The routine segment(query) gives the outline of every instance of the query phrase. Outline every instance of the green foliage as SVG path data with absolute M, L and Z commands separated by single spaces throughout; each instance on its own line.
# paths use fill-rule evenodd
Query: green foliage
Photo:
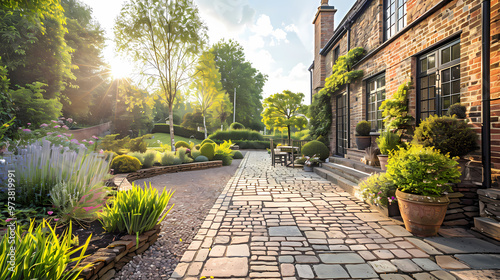
M 193 147 L 197 150 L 198 150 L 202 147 L 200 146 L 202 145 L 198 144 Z
M 163 166 L 173 165 L 174 163 L 175 157 L 175 153 L 170 151 L 163 152 L 165 153 L 160 154 L 160 164 Z
M 319 141 L 315 140 L 314 140 L 307 143 L 302 147 L 301 152 L 303 156 L 307 156 L 311 157 L 315 155 L 318 157 L 322 160 L 324 160 L 329 157 L 329 150 L 327 146 L 323 143 Z
M 19 224 L 15 228 L 15 235 L 3 234 L 0 244 L 0 250 L 2 253 L 0 256 L 0 279 L 10 279 L 14 280 L 31 279 L 51 279 L 74 280 L 78 279 L 82 270 L 90 266 L 90 264 L 82 267 L 68 269 L 70 263 L 78 265 L 85 257 L 85 252 L 88 247 L 91 237 L 90 235 L 83 245 L 75 248 L 72 243 L 72 227 L 71 222 L 68 228 L 61 234 L 56 234 L 56 229 L 50 226 L 48 222 L 44 220 L 35 228 L 35 221 L 31 221 L 28 230 L 24 233 Z M 10 270 L 11 266 L 10 262 L 12 259 L 15 263 L 14 270 Z M 6 253 L 14 252 L 13 258 Z
M 191 156 L 194 160 L 195 159 L 202 154 L 201 153 L 199 150 L 194 149 L 192 150 L 191 151 Z
M 225 164 L 230 165 L 232 161 L 232 151 L 230 147 L 232 146 L 232 142 L 230 140 L 228 141 L 224 141 L 224 143 L 215 146 L 214 155 L 214 159 L 218 159 L 223 160 L 223 165 Z M 227 158 L 229 157 L 230 159 Z
M 328 146 L 329 143 L 328 142 L 327 138 L 325 136 L 321 135 L 319 136 L 318 136 L 316 140 L 319 141 Z
M 370 135 L 371 127 L 370 123 L 367 121 L 361 121 L 357 123 L 356 128 L 356 132 L 358 136 L 368 136 Z
M 173 165 L 179 165 L 183 163 L 183 162 L 181 158 L 178 157 L 180 156 L 175 156 Z
M 156 156 L 159 153 L 156 151 L 152 150 L 148 150 L 144 155 L 143 168 L 148 168 L 153 166 L 155 162 Z
M 219 128 L 227 127 L 227 121 L 232 112 L 232 105 L 229 98 L 229 93 L 224 93 L 221 98 L 216 99 L 213 105 L 209 109 L 210 121 L 212 129 L 221 127 Z
M 214 140 L 256 140 L 260 141 L 264 140 L 264 138 L 259 132 L 247 129 L 238 129 L 236 130 L 231 130 L 223 131 L 219 130 L 209 136 L 209 139 Z
M 209 161 L 208 158 L 202 155 L 198 156 L 195 158 L 196 163 L 197 162 L 205 162 Z
M 187 148 L 182 148 L 181 146 L 176 152 L 176 153 L 178 157 L 181 161 L 181 163 L 189 163 L 193 161 L 193 159 L 188 156 Z
M 389 156 L 387 168 L 387 174 L 400 191 L 417 195 L 432 196 L 440 196 L 452 191 L 449 182 L 456 183 L 460 182 L 460 173 L 457 161 L 453 159 L 448 155 L 443 155 L 438 151 L 431 147 L 426 147 L 419 145 L 411 145 L 406 149 L 400 149 L 392 152 Z
M 206 143 L 201 146 L 200 151 L 202 155 L 207 157 L 209 160 L 213 160 L 215 153 L 215 148 L 216 144 L 212 143 Z
M 244 158 L 243 154 L 239 151 L 235 150 L 237 151 L 233 151 L 232 155 L 233 157 L 233 159 L 242 159 Z
M 382 155 L 389 155 L 391 151 L 399 149 L 399 145 L 401 145 L 402 144 L 399 135 L 390 131 L 382 131 L 376 141 L 376 142 L 379 148 Z
M 131 153 L 127 153 L 127 155 L 138 159 L 140 161 L 141 165 L 144 165 L 144 161 L 145 155 L 144 153 L 136 152 L 129 152 Z
M 192 112 L 186 113 L 183 118 L 183 122 L 182 120 L 181 126 L 185 128 L 193 131 L 197 131 L 198 127 L 204 127 L 203 119 L 203 113 L 199 109 Z M 205 137 L 204 133 L 200 131 L 204 136 L 202 137 Z
M 233 122 L 232 124 L 231 122 L 230 129 L 234 130 L 239 129 L 245 129 L 245 126 L 242 124 L 238 122 Z
M 115 173 L 127 173 L 134 172 L 140 169 L 141 165 L 140 161 L 136 158 L 129 156 L 125 155 L 121 155 L 114 158 L 111 163 L 111 169 L 115 169 Z
M 361 194 L 365 201 L 369 201 L 372 205 L 381 205 L 386 207 L 392 203 L 396 199 L 395 194 L 397 187 L 392 180 L 388 177 L 386 173 L 375 173 L 359 184 Z
M 176 141 L 175 148 L 177 149 L 181 147 L 187 148 L 191 148 L 189 144 L 187 142 L 183 141 L 178 141 L 177 143 Z
M 192 136 L 196 139 L 202 140 L 205 139 L 204 134 L 201 132 L 184 128 L 185 127 L 175 125 L 174 127 L 174 131 L 175 135 L 176 135 L 184 137 L 189 138 Z M 159 123 L 155 124 L 153 128 L 152 133 L 170 133 L 170 126 L 167 124 L 157 124 Z
M 322 136 L 327 136 L 330 132 L 332 121 L 332 117 L 331 96 L 323 87 L 317 94 L 313 95 L 312 103 L 309 107 L 308 115 L 309 119 L 309 132 L 313 139 Z
M 223 155 L 222 161 L 222 165 L 224 166 L 228 166 L 232 164 L 232 162 L 233 158 L 229 155 L 225 155 L 224 157 Z
M 467 118 L 466 117 L 466 106 L 459 103 L 457 103 L 452 105 L 448 108 L 447 115 L 450 116 L 456 116 L 456 118 L 463 119 Z
M 130 139 L 129 143 L 129 147 L 130 151 L 135 152 L 145 153 L 147 149 L 147 144 L 145 141 L 145 139 L 151 139 L 152 135 L 153 134 L 148 134 L 132 139 Z
M 130 138 L 127 136 L 121 139 L 116 139 L 116 137 L 120 134 L 110 134 L 102 138 L 98 146 L 99 149 L 102 149 L 107 151 L 111 151 L 119 155 L 125 154 L 129 152 Z
M 202 146 L 206 143 L 215 143 L 212 139 L 208 138 L 206 139 L 205 139 L 201 142 L 200 146 Z
M 160 196 L 158 190 L 154 189 L 150 183 L 148 187 L 145 181 L 144 189 L 132 183 L 132 189 L 127 191 L 118 192 L 115 199 L 112 202 L 112 206 L 107 206 L 100 216 L 102 220 L 103 228 L 108 232 L 125 232 L 129 234 L 135 234 L 139 235 L 145 232 L 153 229 L 155 225 L 159 224 L 163 221 L 170 210 L 172 209 L 173 205 L 166 211 L 168 203 L 174 192 L 172 190 L 166 191 L 164 188 Z
M 426 147 L 433 147 L 445 154 L 449 153 L 451 157 L 459 156 L 460 157 L 466 155 L 474 150 L 478 149 L 477 140 L 478 142 L 478 135 L 468 126 L 466 122 L 457 119 L 453 117 L 445 116 L 439 117 L 435 115 L 431 115 L 420 123 L 418 127 L 415 131 L 413 142 L 420 144 Z
M 235 144 L 239 146 L 240 149 L 265 149 L 270 147 L 270 141 L 265 141 L 251 140 L 249 141 L 236 141 Z
M 414 119 L 409 112 L 408 103 L 408 97 L 411 86 L 411 82 L 407 82 L 399 86 L 397 92 L 389 99 L 384 100 L 378 110 L 382 110 L 382 115 L 384 118 L 384 123 L 385 129 L 393 131 L 396 130 L 399 135 L 407 138 L 407 136 L 403 135 L 406 129 L 406 134 L 411 134 Z

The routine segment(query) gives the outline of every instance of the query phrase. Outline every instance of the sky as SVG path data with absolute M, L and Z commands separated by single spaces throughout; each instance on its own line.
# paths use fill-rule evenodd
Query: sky
M 254 68 L 267 75 L 268 79 L 264 87 L 263 98 L 287 89 L 293 92 L 302 92 L 306 96 L 304 104 L 310 104 L 310 75 L 308 69 L 313 60 L 314 34 L 314 26 L 312 22 L 318 7 L 322 2 L 319 0 L 193 0 L 199 9 L 201 18 L 207 25 L 210 44 L 214 44 L 222 39 L 233 39 L 243 46 L 247 60 L 251 62 Z M 94 18 L 106 32 L 107 45 L 103 52 L 104 59 L 117 71 L 121 71 L 123 75 L 133 76 L 134 72 L 129 63 L 114 52 L 113 31 L 114 22 L 126 0 L 81 0 L 92 9 Z M 339 23 L 356 0 L 330 0 L 329 4 L 334 6 L 338 10 L 335 16 L 335 26 Z

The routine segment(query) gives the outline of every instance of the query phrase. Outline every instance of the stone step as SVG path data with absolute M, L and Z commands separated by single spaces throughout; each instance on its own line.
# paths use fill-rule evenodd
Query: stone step
M 361 150 L 351 148 L 347 149 L 347 153 L 345 157 L 348 159 L 355 161 L 360 162 L 360 161 L 363 157 L 364 159 L 365 153 L 366 155 L 365 150 Z
M 370 173 L 363 172 L 351 167 L 335 163 L 325 163 L 321 166 L 326 169 L 353 182 L 358 183 L 363 179 L 370 176 Z
M 372 173 L 378 173 L 385 172 L 380 169 L 380 167 L 375 167 L 367 165 L 359 161 L 356 161 L 340 157 L 330 157 L 329 159 L 330 163 L 334 163 L 342 165 L 353 168 L 359 171 L 371 174 Z
M 320 176 L 324 178 L 337 185 L 343 189 L 348 193 L 359 198 L 359 188 L 357 183 L 349 180 L 340 175 L 335 173 L 324 167 L 314 167 L 314 172 Z
M 490 237 L 500 241 L 500 222 L 490 218 L 484 217 L 475 217 L 474 220 L 474 227 L 473 229 L 486 235 Z

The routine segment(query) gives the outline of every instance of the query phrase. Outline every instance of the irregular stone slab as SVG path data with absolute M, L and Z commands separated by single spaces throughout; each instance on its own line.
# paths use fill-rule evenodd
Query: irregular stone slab
M 358 264 L 354 265 L 346 265 L 346 267 L 352 279 L 353 278 L 377 278 L 378 274 L 374 271 L 370 265 L 366 264 Z
M 356 253 L 337 253 L 335 254 L 319 254 L 320 259 L 325 263 L 334 264 L 346 264 L 361 263 L 365 263 L 364 259 L 359 255 Z
M 305 234 L 307 238 L 316 239 L 324 239 L 326 238 L 326 234 L 324 232 L 320 231 L 305 231 Z
M 415 238 L 411 238 L 407 237 L 405 239 L 417 247 L 425 252 L 430 255 L 442 255 L 442 252 L 438 251 L 438 250 L 427 243 L 419 239 Z
M 257 195 L 255 196 L 233 196 L 232 200 L 235 201 L 271 201 L 273 200 L 271 196 Z
M 422 273 L 417 273 L 412 275 L 415 280 L 438 280 L 434 276 L 426 272 L 420 272 Z
M 500 269 L 500 255 L 488 254 L 458 254 L 454 256 L 460 260 L 464 262 L 474 269 Z
M 318 265 L 313 266 L 318 278 L 323 279 L 327 279 L 348 278 L 349 274 L 339 265 L 331 265 L 322 264 Z
M 441 270 L 441 269 L 436 263 L 431 260 L 427 258 L 415 258 L 411 260 L 416 263 L 419 266 L 425 271 L 432 271 Z
M 228 236 L 219 236 L 215 237 L 214 245 L 215 244 L 228 244 L 230 240 L 230 237 Z
M 320 262 L 318 258 L 316 256 L 312 255 L 299 255 L 295 256 L 296 263 L 318 263 Z
M 239 244 L 248 243 L 249 241 L 250 236 L 236 236 L 232 238 L 231 243 L 232 244 Z
M 433 237 L 423 239 L 426 241 L 426 242 L 447 254 L 460 254 L 483 253 L 500 253 L 500 246 L 495 245 L 486 241 L 475 238 L 453 238 Z
M 308 279 L 314 278 L 314 274 L 310 266 L 308 265 L 295 265 L 295 267 L 297 271 L 299 277 L 302 278 L 310 278 Z
M 297 226 L 280 226 L 278 227 L 270 227 L 269 230 L 269 236 L 292 237 L 297 236 L 303 236 L 302 234 Z
M 439 266 L 445 269 L 469 269 L 469 267 L 461 262 L 455 259 L 451 256 L 436 256 L 436 261 Z
M 279 256 L 279 260 L 277 260 L 281 263 L 293 263 L 294 261 L 294 257 L 292 256 Z
M 265 207 L 269 208 L 273 208 L 288 207 L 286 208 L 295 207 L 312 207 L 313 205 L 312 203 L 305 201 L 307 202 L 264 202 Z
M 361 220 L 367 222 L 376 222 L 381 221 L 390 220 L 389 218 L 379 213 L 355 213 L 353 214 Z
M 408 259 L 397 259 L 395 260 L 391 260 L 391 264 L 392 263 L 399 269 L 404 272 L 419 272 L 423 270 L 417 265 L 415 263 Z
M 382 274 L 384 275 L 380 275 L 382 280 L 413 280 L 410 276 L 401 274 Z
M 390 225 L 386 226 L 382 226 L 383 228 L 394 236 L 399 237 L 414 236 L 409 232 L 404 228 L 405 227 L 394 225 Z
M 248 272 L 248 258 L 209 258 L 205 264 L 202 273 L 202 275 L 207 277 L 211 276 L 218 277 L 232 277 L 247 276 Z
M 495 279 L 500 279 L 500 271 L 496 270 L 469 270 L 467 271 L 455 271 L 451 272 L 452 274 L 456 276 L 460 279 L 474 280 Z
M 442 280 L 456 280 L 456 278 L 454 276 L 447 272 L 442 270 L 438 271 L 433 271 L 430 273 L 439 279 Z
M 398 270 L 396 266 L 395 266 L 390 262 L 386 260 L 380 260 L 376 261 L 372 261 L 367 263 L 372 266 L 377 273 L 386 273 L 397 272 Z
M 224 256 L 224 254 L 226 250 L 226 246 L 218 245 L 216 245 L 210 250 L 209 257 L 220 257 Z
M 242 244 L 238 245 L 229 245 L 227 248 L 226 256 L 229 257 L 248 257 L 250 256 L 250 252 L 249 247 L 247 244 Z

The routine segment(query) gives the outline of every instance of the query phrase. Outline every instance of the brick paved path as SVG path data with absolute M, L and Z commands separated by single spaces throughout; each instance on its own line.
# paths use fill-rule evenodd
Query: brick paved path
M 340 188 L 314 174 L 297 169 L 271 166 L 269 155 L 265 152 L 248 152 L 235 175 L 229 182 L 209 213 L 200 230 L 184 254 L 170 279 L 201 279 L 205 278 L 226 279 L 352 279 L 451 279 L 460 278 L 453 269 L 463 270 L 469 267 L 451 256 L 443 253 L 420 239 L 413 236 L 394 222 L 369 209 L 367 205 L 346 193 Z M 496 270 L 482 271 L 483 275 L 491 274 L 493 279 L 500 276 Z

